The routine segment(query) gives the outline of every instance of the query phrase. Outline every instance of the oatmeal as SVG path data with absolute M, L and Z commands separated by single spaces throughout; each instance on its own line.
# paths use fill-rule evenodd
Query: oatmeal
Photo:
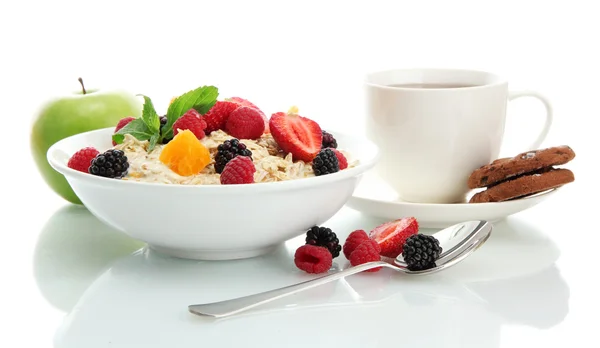
M 220 185 L 220 176 L 214 168 L 214 159 L 217 153 L 217 147 L 233 137 L 221 130 L 217 130 L 199 141 L 210 151 L 211 162 L 200 173 L 189 176 L 184 176 L 177 174 L 159 160 L 160 155 L 165 145 L 157 145 L 152 151 L 148 152 L 148 141 L 141 141 L 126 133 L 124 142 L 114 147 L 115 149 L 122 150 L 128 158 L 129 164 L 129 170 L 123 180 L 169 184 L 200 185 Z M 274 182 L 306 178 L 315 176 L 311 163 L 306 163 L 300 160 L 293 161 L 291 153 L 284 153 L 270 134 L 266 133 L 256 140 L 240 139 L 252 153 L 252 160 L 256 168 L 253 180 L 257 183 Z M 341 151 L 349 160 L 348 167 L 356 166 L 357 162 L 351 160 L 348 153 Z

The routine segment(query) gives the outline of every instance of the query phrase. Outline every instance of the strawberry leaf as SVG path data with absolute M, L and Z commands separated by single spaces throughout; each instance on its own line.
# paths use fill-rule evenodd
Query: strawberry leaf
M 169 106 L 167 113 L 167 122 L 164 128 L 162 139 L 173 137 L 173 132 L 172 127 L 176 120 L 192 108 L 199 112 L 200 114 L 204 114 L 209 111 L 216 102 L 218 95 L 218 89 L 213 86 L 203 86 L 190 91 L 176 98 Z

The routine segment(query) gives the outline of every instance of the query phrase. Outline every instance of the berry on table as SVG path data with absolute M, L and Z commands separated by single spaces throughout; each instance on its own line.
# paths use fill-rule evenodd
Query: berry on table
M 363 230 L 356 230 L 349 234 L 344 243 L 343 248 L 343 252 L 346 258 L 349 259 L 352 252 L 363 242 L 367 240 L 370 240 L 368 234 Z
M 206 134 L 209 134 L 214 131 L 219 130 L 224 130 L 227 121 L 232 112 L 237 109 L 240 105 L 234 102 L 226 101 L 217 101 L 213 107 L 205 114 L 203 118 L 206 122 L 207 126 L 205 130 Z
M 402 254 L 409 270 L 416 271 L 428 269 L 436 266 L 436 261 L 439 257 L 442 251 L 439 241 L 433 236 L 421 234 L 417 234 L 409 237 L 405 242 Z
M 117 124 L 113 133 L 115 133 L 117 132 L 124 127 L 129 123 L 134 120 L 135 120 L 135 118 L 130 116 L 131 117 L 126 117 L 120 120 Z M 113 146 L 116 146 L 118 144 L 113 140 L 112 142 Z
M 312 161 L 321 149 L 322 137 L 321 127 L 314 121 L 302 116 L 298 115 L 298 108 L 292 107 L 287 113 L 281 112 L 274 113 L 271 117 L 269 123 L 270 132 L 281 149 L 287 153 L 291 153 L 294 160 L 301 160 L 308 163 Z
M 323 273 L 328 271 L 332 265 L 332 256 L 328 249 L 323 247 L 306 244 L 298 248 L 295 253 L 294 260 L 295 265 L 300 269 L 308 273 Z
M 173 133 L 175 137 L 178 134 L 180 130 L 189 130 L 195 135 L 197 139 L 201 139 L 205 137 L 205 133 L 204 131 L 207 125 L 205 121 L 202 119 L 200 114 L 194 109 L 191 109 L 188 111 L 174 122 L 173 127 Z
M 332 149 L 327 148 L 321 150 L 312 161 L 313 170 L 316 176 L 319 176 L 334 173 L 340 171 L 338 159 L 336 155 Z
M 251 158 L 246 156 L 238 156 L 229 161 L 225 166 L 220 176 L 220 180 L 221 184 L 225 185 L 232 184 L 249 184 L 254 183 L 254 173 L 257 171 Z
M 215 157 L 215 171 L 221 174 L 225 166 L 229 161 L 238 156 L 243 156 L 252 157 L 252 152 L 246 147 L 247 146 L 234 137 L 233 139 L 224 141 L 225 142 L 217 147 L 217 153 Z
M 352 266 L 355 266 L 369 262 L 378 261 L 380 260 L 380 250 L 379 246 L 375 241 L 369 240 L 365 240 L 357 246 L 351 254 L 349 259 Z M 378 267 L 371 269 L 367 270 L 367 272 L 374 272 L 378 271 L 383 267 Z
M 339 256 L 342 247 L 339 244 L 339 240 L 334 232 L 330 228 L 314 226 L 306 232 L 306 236 L 305 240 L 306 244 L 324 247 L 332 254 L 332 258 L 335 258 Z
M 381 256 L 395 258 L 402 253 L 404 243 L 409 237 L 418 233 L 419 228 L 417 220 L 413 217 L 409 217 L 388 222 L 378 226 L 370 232 L 369 237 L 378 243 L 381 249 Z
M 93 159 L 99 154 L 98 150 L 92 147 L 86 147 L 76 152 L 69 160 L 67 164 L 69 168 L 71 168 L 85 173 L 89 173 L 89 168 Z
M 93 175 L 111 178 L 123 178 L 127 173 L 129 166 L 128 160 L 123 151 L 114 149 L 110 149 L 96 156 L 91 162 L 88 172 Z
M 258 110 L 250 107 L 242 106 L 239 107 L 231 113 L 226 123 L 225 128 L 226 132 L 232 136 L 241 139 L 258 139 L 265 132 L 265 124 L 263 119 Z
M 336 140 L 333 135 L 329 133 L 324 130 L 322 130 L 322 148 L 337 148 L 338 145 Z

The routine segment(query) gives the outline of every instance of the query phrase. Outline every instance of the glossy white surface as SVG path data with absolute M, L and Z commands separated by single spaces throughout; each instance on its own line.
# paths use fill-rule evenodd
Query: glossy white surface
M 363 178 L 347 203 L 347 206 L 363 213 L 385 219 L 392 220 L 400 216 L 413 216 L 418 219 L 420 226 L 428 228 L 442 228 L 465 221 L 474 220 L 498 221 L 506 217 L 533 207 L 560 192 L 562 188 L 550 190 L 530 196 L 510 201 L 474 204 L 465 202 L 444 204 L 440 203 L 415 203 L 403 201 L 392 187 L 373 171 L 369 171 Z M 468 200 L 474 191 L 465 195 Z
M 536 129 L 531 130 L 527 140 L 529 146 L 520 152 L 536 149 L 544 140 L 552 123 L 552 110 L 550 102 L 538 93 L 517 93 L 509 91 L 509 82 L 504 78 L 488 72 L 452 69 L 397 69 L 373 72 L 368 75 L 365 82 L 366 98 L 366 135 L 380 147 L 381 159 L 375 168 L 380 177 L 390 184 L 404 201 L 419 203 L 456 203 L 461 201 L 469 190 L 466 181 L 472 171 L 497 159 L 503 142 L 507 113 L 507 101 L 527 96 L 536 98 L 544 103 L 546 118 L 541 132 Z M 414 88 L 420 84 L 429 85 L 460 86 L 457 88 Z
M 262 183 L 250 185 L 183 185 L 148 183 L 109 179 L 80 172 L 67 167 L 68 160 L 72 154 L 84 147 L 91 146 L 103 151 L 111 147 L 112 127 L 80 134 L 59 141 L 48 150 L 48 159 L 53 168 L 64 174 L 74 191 L 91 213 L 110 226 L 136 239 L 146 242 L 155 250 L 181 258 L 208 260 L 221 260 L 247 258 L 271 252 L 276 246 L 331 218 L 348 200 L 364 173 L 373 167 L 378 157 L 377 147 L 363 137 L 343 135 L 333 132 L 340 147 L 348 151 L 360 162 L 354 167 L 325 176 L 271 183 Z M 161 214 L 157 214 L 157 202 L 164 202 L 159 209 Z
M 217 343 L 225 347 L 246 344 L 254 334 L 261 339 L 253 342 L 272 347 L 289 335 L 297 335 L 291 346 L 304 346 L 318 338 L 323 345 L 327 342 L 342 342 L 347 347 L 387 346 L 399 339 L 389 332 L 402 327 L 402 341 L 407 344 L 440 344 L 445 347 L 497 347 L 502 331 L 519 328 L 532 337 L 544 337 L 539 330 L 549 330 L 561 324 L 569 314 L 571 291 L 556 263 L 561 253 L 557 245 L 539 229 L 521 219 L 513 218 L 496 224 L 493 234 L 483 247 L 461 264 L 435 275 L 412 277 L 385 270 L 371 274 L 360 274 L 268 304 L 232 318 L 215 320 L 193 316 L 187 312 L 187 304 L 222 300 L 275 288 L 311 278 L 294 267 L 292 257 L 295 248 L 303 243 L 299 237 L 267 255 L 246 260 L 220 261 L 195 261 L 170 258 L 144 248 L 129 255 L 119 255 L 112 249 L 133 250 L 136 246 L 126 239 L 116 240 L 116 234 L 83 210 L 69 206 L 58 211 L 46 226 L 36 250 L 36 281 L 46 300 L 69 312 L 54 336 L 55 347 L 166 347 L 176 342 L 179 347 L 195 347 L 200 338 L 207 344 Z M 338 231 L 347 231 L 358 226 L 370 229 L 380 222 L 345 208 L 327 224 Z M 59 243 L 65 234 L 63 223 L 71 219 L 85 219 L 89 230 L 80 230 L 76 249 L 67 250 Z M 71 280 L 61 282 L 46 273 L 59 270 Z M 92 261 L 98 257 L 115 262 L 101 272 L 98 262 Z M 342 255 L 336 262 L 336 268 L 349 267 Z M 111 238 L 113 243 L 96 244 L 100 236 Z M 313 336 L 302 334 L 309 327 L 316 331 Z M 86 257 L 80 249 L 95 251 Z M 40 254 L 54 254 L 51 258 L 41 259 Z M 427 330 L 434 330 L 437 335 L 426 335 Z M 88 286 L 84 293 L 80 290 L 83 284 Z
M 0 163 L 0 227 L 2 246 L 0 254 L 0 347 L 48 348 L 87 343 L 76 348 L 113 347 L 142 348 L 228 347 L 232 341 L 243 341 L 240 347 L 293 347 L 314 338 L 305 347 L 404 347 L 417 340 L 441 343 L 434 347 L 517 348 L 596 347 L 598 340 L 599 289 L 595 266 L 600 238 L 598 223 L 598 82 L 600 78 L 600 52 L 595 45 L 600 27 L 594 1 L 534 1 L 508 0 L 497 3 L 477 1 L 261 1 L 122 1 L 0 1 L 0 92 L 2 96 L 3 153 Z M 171 96 L 204 83 L 216 83 L 224 96 L 237 95 L 248 98 L 268 112 L 284 111 L 297 104 L 301 113 L 320 119 L 324 127 L 360 135 L 364 72 L 393 68 L 418 66 L 458 67 L 493 71 L 507 77 L 514 89 L 531 88 L 546 94 L 554 103 L 554 124 L 543 146 L 569 144 L 578 154 L 569 166 L 576 174 L 576 182 L 535 207 L 508 217 L 486 245 L 468 260 L 436 278 L 411 281 L 386 273 L 356 276 L 294 299 L 300 311 L 274 303 L 269 312 L 218 322 L 206 322 L 186 312 L 190 301 L 214 300 L 253 292 L 309 278 L 295 270 L 284 256 L 302 241 L 291 241 L 289 247 L 240 267 L 249 273 L 240 274 L 227 263 L 170 261 L 155 257 L 126 256 L 138 247 L 86 215 L 76 217 L 61 209 L 67 204 L 46 187 L 29 156 L 29 121 L 43 100 L 54 94 L 77 89 L 79 75 L 92 87 L 122 87 L 151 96 L 158 111 L 164 112 Z M 540 129 L 543 107 L 525 97 L 508 105 L 507 142 L 500 153 L 510 156 L 528 145 L 526 136 Z M 342 233 L 359 227 L 369 228 L 381 222 L 345 208 L 326 223 Z

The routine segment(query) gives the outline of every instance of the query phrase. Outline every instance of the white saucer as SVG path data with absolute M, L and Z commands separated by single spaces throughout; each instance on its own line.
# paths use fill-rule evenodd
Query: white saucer
M 461 222 L 471 220 L 486 220 L 492 222 L 500 220 L 510 215 L 529 209 L 551 196 L 558 189 L 553 189 L 522 198 L 503 202 L 468 204 L 470 203 L 440 204 L 414 203 L 402 201 L 395 190 L 374 173 L 367 173 L 346 205 L 353 209 L 375 217 L 391 220 L 409 216 L 415 217 L 419 222 L 420 227 L 427 228 L 443 228 Z M 466 197 L 471 198 L 472 193 Z

